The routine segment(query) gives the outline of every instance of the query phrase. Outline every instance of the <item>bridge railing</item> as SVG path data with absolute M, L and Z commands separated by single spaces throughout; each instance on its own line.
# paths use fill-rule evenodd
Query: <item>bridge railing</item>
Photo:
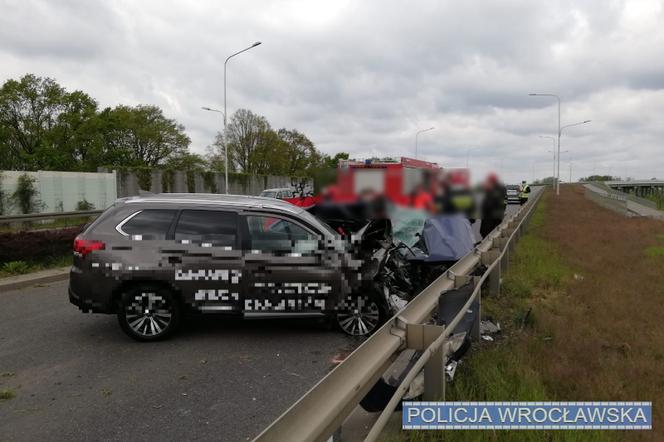
M 485 280 L 489 293 L 496 294 L 500 291 L 500 274 L 507 269 L 509 258 L 518 238 L 523 234 L 543 192 L 539 191 L 513 215 L 508 217 L 471 252 L 458 261 L 427 287 L 288 409 L 257 437 L 256 441 L 325 441 L 341 428 L 344 422 L 375 383 L 387 370 L 403 350 L 412 349 L 421 351 L 422 355 L 406 375 L 384 411 L 375 422 L 368 435 L 366 440 L 376 440 L 412 381 L 420 371 L 424 370 L 424 400 L 441 400 L 445 396 L 444 360 L 451 351 L 450 335 L 467 313 L 469 306 L 476 305 L 478 309 L 470 336 L 478 340 L 482 290 Z M 441 326 L 430 324 L 432 314 L 441 301 L 445 303 L 445 294 L 470 282 L 475 285 L 471 295 L 448 323 Z

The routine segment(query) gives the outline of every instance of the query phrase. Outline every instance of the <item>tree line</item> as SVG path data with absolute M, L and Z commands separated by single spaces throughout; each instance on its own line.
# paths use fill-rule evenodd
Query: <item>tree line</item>
M 121 168 L 165 168 L 183 170 L 195 169 L 221 171 L 225 169 L 223 145 L 228 142 L 229 171 L 242 173 L 302 176 L 314 176 L 322 169 L 335 167 L 340 159 L 347 159 L 349 154 L 339 153 L 332 157 L 320 152 L 306 135 L 294 129 L 273 129 L 266 118 L 245 109 L 240 109 L 230 116 L 226 134 L 219 132 L 204 156 L 189 150 L 191 142 L 183 125 L 167 117 L 158 106 L 150 105 L 127 106 L 121 105 L 101 109 L 97 101 L 86 93 L 78 90 L 68 91 L 54 80 L 27 74 L 17 80 L 7 80 L 0 89 L 0 170 L 20 170 L 97 171 L 98 167 Z

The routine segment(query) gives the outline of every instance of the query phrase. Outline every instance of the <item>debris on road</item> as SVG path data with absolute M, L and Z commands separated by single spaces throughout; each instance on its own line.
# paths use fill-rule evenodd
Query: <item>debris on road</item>
M 453 381 L 457 366 L 458 366 L 459 362 L 454 360 L 445 366 L 445 373 L 447 376 L 449 382 Z
M 495 323 L 495 324 L 489 319 L 485 320 L 481 320 L 480 325 L 480 334 L 491 334 L 500 333 L 501 331 L 500 323 Z

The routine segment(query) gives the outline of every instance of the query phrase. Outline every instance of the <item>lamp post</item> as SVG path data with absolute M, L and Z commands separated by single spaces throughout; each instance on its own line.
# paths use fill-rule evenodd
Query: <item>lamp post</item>
M 559 138 L 562 133 L 563 130 L 567 128 L 581 125 L 586 124 L 591 122 L 591 120 L 585 120 L 583 121 L 566 125 L 561 127 L 560 129 Z M 560 174 L 560 155 L 559 153 L 558 162 L 558 171 Z M 571 162 L 570 164 L 570 175 L 571 177 Z M 570 151 L 567 150 L 562 153 L 566 153 Z M 559 194 L 559 187 L 557 190 L 557 194 Z M 570 177 L 570 182 L 571 182 L 571 178 Z
M 555 94 L 545 93 L 530 93 L 529 96 L 541 96 L 554 97 L 557 99 L 558 107 L 558 132 L 557 145 L 558 157 L 559 159 L 560 147 L 560 141 L 561 119 L 561 101 L 559 96 Z M 558 188 L 559 177 L 557 173 L 554 178 L 556 186 L 556 194 L 559 195 L 559 186 Z M 559 160 L 558 163 L 558 167 L 557 171 L 559 174 Z
M 227 57 L 224 63 L 224 112 L 208 108 L 203 109 L 221 113 L 223 114 L 224 131 L 222 135 L 222 139 L 224 148 L 225 179 L 225 193 L 228 194 L 229 193 L 228 188 L 229 188 L 228 181 L 228 158 L 226 138 L 227 118 L 227 102 L 226 98 L 227 82 L 226 80 L 227 66 L 228 61 L 233 57 L 249 50 L 261 44 L 261 42 L 255 42 L 250 46 L 231 55 Z
M 432 127 L 425 129 L 421 130 L 416 133 L 415 142 L 415 159 L 417 159 L 418 155 L 418 140 L 419 134 L 429 131 L 436 129 L 434 128 L 436 127 Z
M 577 125 L 589 123 L 592 120 L 586 120 L 582 122 L 572 124 L 561 127 L 561 101 L 559 96 L 555 94 L 545 93 L 530 93 L 529 96 L 540 96 L 553 97 L 557 99 L 558 107 L 558 116 L 557 151 L 558 152 L 557 159 L 557 164 L 555 182 L 556 180 L 556 195 L 559 195 L 560 191 L 559 180 L 560 182 L 560 140 L 563 129 Z
M 547 151 L 553 153 L 553 164 L 552 168 L 553 172 L 552 177 L 554 180 L 554 185 L 555 183 L 555 174 L 556 154 L 555 150 L 556 146 L 556 139 L 552 136 L 547 136 L 539 135 L 540 138 L 547 138 L 552 140 L 553 146 L 553 150 Z

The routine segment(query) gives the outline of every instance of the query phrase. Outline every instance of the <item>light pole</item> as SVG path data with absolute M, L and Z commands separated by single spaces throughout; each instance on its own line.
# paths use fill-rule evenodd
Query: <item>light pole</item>
M 559 180 L 560 182 L 560 140 L 563 129 L 577 125 L 589 123 L 592 120 L 586 120 L 582 122 L 572 124 L 561 127 L 561 101 L 559 96 L 555 94 L 545 93 L 530 93 L 529 96 L 539 96 L 556 97 L 558 104 L 558 120 L 557 153 L 558 151 L 557 159 L 556 178 L 555 176 L 556 188 L 556 195 L 559 195 L 560 191 Z
M 553 153 L 553 164 L 552 168 L 553 172 L 552 178 L 554 179 L 554 186 L 555 184 L 555 178 L 556 180 L 555 174 L 556 154 L 555 147 L 556 149 L 556 141 L 555 137 L 551 136 L 547 136 L 539 135 L 540 138 L 547 138 L 552 140 L 553 146 L 553 150 L 547 151 Z
M 584 120 L 584 121 L 566 125 L 560 128 L 559 138 L 559 140 L 563 130 L 567 128 L 581 125 L 586 124 L 591 122 L 591 120 Z M 560 155 L 559 153 L 558 162 L 558 173 L 560 173 Z M 557 189 L 557 194 L 559 194 L 559 187 Z M 564 153 L 570 152 L 566 150 Z M 558 148 L 560 149 L 560 145 Z M 571 169 L 571 164 L 570 167 Z M 571 176 L 571 171 L 570 174 Z M 559 182 L 558 185 L 559 186 Z
M 561 101 L 559 96 L 555 94 L 545 93 L 530 93 L 529 96 L 539 96 L 556 97 L 558 104 L 558 132 L 557 145 L 558 157 L 559 159 L 560 147 L 560 142 L 561 120 Z M 559 186 L 558 188 L 559 177 L 557 173 L 555 177 L 554 176 L 556 187 L 556 194 L 559 195 Z M 558 174 L 559 172 L 559 161 L 558 163 Z
M 231 55 L 227 57 L 224 63 L 224 109 L 222 113 L 223 115 L 224 131 L 222 135 L 222 139 L 224 147 L 225 178 L 225 186 L 226 194 L 230 193 L 229 192 L 228 177 L 228 159 L 226 138 L 227 118 L 227 102 L 226 97 L 227 83 L 226 79 L 227 65 L 228 61 L 233 57 L 249 50 L 261 44 L 261 42 L 255 42 L 250 46 Z M 205 110 L 211 110 L 210 108 Z
M 419 134 L 429 131 L 436 129 L 434 128 L 436 127 L 432 127 L 425 129 L 421 130 L 416 133 L 415 142 L 415 159 L 417 159 L 418 155 L 418 140 Z

